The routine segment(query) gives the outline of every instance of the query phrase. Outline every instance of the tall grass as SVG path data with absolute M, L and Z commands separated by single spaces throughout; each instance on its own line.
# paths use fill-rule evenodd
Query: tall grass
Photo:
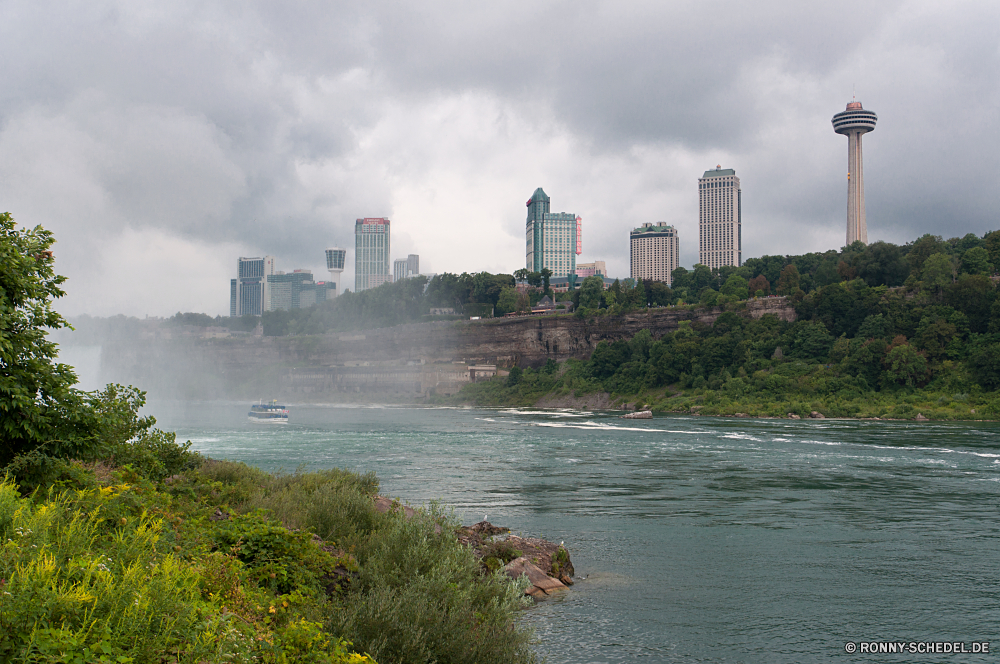
M 373 508 L 379 485 L 374 474 L 359 474 L 337 469 L 272 476 L 242 464 L 214 461 L 204 464 L 200 473 L 239 512 L 265 509 L 289 527 L 309 530 L 354 556 L 359 569 L 347 592 L 335 601 L 326 618 L 329 630 L 346 638 L 382 664 L 444 662 L 479 664 L 533 662 L 537 660 L 530 646 L 530 633 L 517 623 L 519 610 L 525 606 L 524 586 L 501 575 L 483 575 L 471 551 L 458 543 L 454 532 L 459 524 L 438 506 L 420 510 L 410 519 L 398 510 L 383 515 Z

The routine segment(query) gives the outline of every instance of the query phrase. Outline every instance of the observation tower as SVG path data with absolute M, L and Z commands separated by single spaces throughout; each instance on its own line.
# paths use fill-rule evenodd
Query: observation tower
M 329 248 L 325 250 L 327 268 L 330 274 L 330 280 L 336 285 L 335 296 L 341 294 L 341 274 L 344 269 L 346 249 L 336 248 Z
M 874 131 L 878 116 L 872 111 L 863 109 L 861 102 L 853 101 L 848 103 L 845 111 L 835 114 L 832 119 L 834 132 L 848 136 L 848 201 L 846 242 L 848 246 L 858 240 L 868 244 L 864 194 L 862 146 L 862 134 Z

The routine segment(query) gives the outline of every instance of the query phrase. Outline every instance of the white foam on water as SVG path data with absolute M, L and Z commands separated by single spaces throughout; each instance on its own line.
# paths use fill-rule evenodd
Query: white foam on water
M 748 434 L 736 433 L 728 433 L 720 437 L 725 438 L 743 440 L 751 440 L 757 442 L 763 442 L 762 439 L 752 436 Z
M 555 428 L 568 428 L 584 430 L 634 431 L 645 432 L 684 433 L 693 433 L 695 432 L 678 431 L 650 428 L 616 426 L 592 422 L 586 422 L 578 424 L 574 424 L 559 422 L 535 422 L 529 424 L 533 426 Z

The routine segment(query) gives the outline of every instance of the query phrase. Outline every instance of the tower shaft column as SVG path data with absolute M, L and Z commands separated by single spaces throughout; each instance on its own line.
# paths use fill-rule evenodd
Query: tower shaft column
M 867 234 L 864 193 L 862 144 L 863 132 L 853 131 L 848 134 L 849 144 L 848 181 L 847 245 L 859 240 L 867 244 Z

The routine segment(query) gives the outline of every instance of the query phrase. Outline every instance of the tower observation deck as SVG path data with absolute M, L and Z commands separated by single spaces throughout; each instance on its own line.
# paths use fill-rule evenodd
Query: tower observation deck
M 864 192 L 862 148 L 862 135 L 875 130 L 877 115 L 872 111 L 863 109 L 861 102 L 853 101 L 848 103 L 845 111 L 835 114 L 832 120 L 834 132 L 848 136 L 848 202 L 846 244 L 849 245 L 858 240 L 868 244 Z

